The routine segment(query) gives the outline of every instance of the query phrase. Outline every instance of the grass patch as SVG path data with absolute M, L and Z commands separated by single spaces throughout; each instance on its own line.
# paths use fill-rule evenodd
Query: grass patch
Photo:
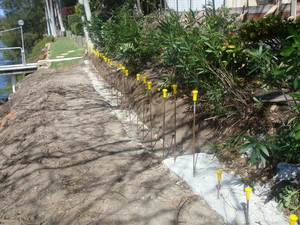
M 85 47 L 79 48 L 74 41 L 67 38 L 62 38 L 60 39 L 59 39 L 55 42 L 51 44 L 51 52 L 50 59 L 56 59 L 58 55 L 59 56 L 62 56 L 62 54 L 67 54 L 63 56 L 66 58 L 75 57 L 79 57 L 84 55 L 85 51 Z M 75 51 L 73 52 L 68 52 L 70 51 Z
M 64 68 L 67 67 L 78 64 L 79 62 L 80 64 L 81 59 L 74 59 L 76 60 L 72 60 L 57 62 L 52 62 L 51 68 L 54 69 Z

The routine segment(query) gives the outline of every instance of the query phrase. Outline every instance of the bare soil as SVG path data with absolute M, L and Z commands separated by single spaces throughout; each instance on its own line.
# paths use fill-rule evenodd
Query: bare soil
M 15 118 L 0 134 L 0 224 L 150 224 L 206 224 L 226 224 L 220 218 L 200 197 L 196 196 L 185 183 L 160 165 L 161 157 L 146 149 L 140 144 L 129 138 L 122 124 L 112 112 L 111 106 L 99 95 L 94 90 L 86 74 L 82 68 L 86 66 L 82 64 L 74 67 L 61 70 L 42 69 L 26 77 L 19 85 L 18 91 L 10 96 L 9 109 L 15 113 Z M 188 127 L 179 131 L 183 134 Z M 180 135 L 178 140 L 184 142 Z M 157 132 L 159 137 L 162 132 Z
M 290 106 L 271 102 L 266 102 L 259 106 L 254 106 L 250 103 L 246 113 L 240 113 L 236 111 L 230 112 L 224 116 L 217 116 L 212 114 L 211 106 L 199 96 L 201 104 L 198 104 L 196 108 L 195 145 L 195 152 L 203 152 L 215 154 L 218 159 L 224 164 L 226 171 L 232 171 L 242 177 L 244 183 L 250 185 L 254 185 L 255 183 L 264 184 L 269 182 L 276 172 L 277 161 L 270 161 L 271 165 L 267 168 L 260 168 L 258 165 L 250 166 L 248 158 L 241 157 L 241 153 L 237 151 L 237 147 L 242 145 L 242 138 L 237 146 L 226 146 L 221 150 L 216 150 L 215 145 L 225 143 L 227 138 L 233 135 L 247 135 L 259 138 L 269 135 L 274 135 L 278 129 L 286 125 L 289 118 L 292 114 L 290 110 Z M 152 125 L 155 136 L 155 141 L 163 138 L 163 129 L 164 101 L 161 88 L 158 84 L 162 81 L 160 77 L 161 72 L 159 68 L 155 67 L 146 70 L 141 75 L 141 81 L 136 81 L 136 74 L 130 74 L 126 78 L 120 70 L 116 70 L 105 62 L 94 56 L 90 56 L 96 70 L 108 84 L 126 96 L 126 100 L 120 102 L 120 107 L 135 111 L 139 116 L 139 118 L 145 117 L 144 123 L 149 127 L 151 126 L 149 112 L 151 100 Z M 193 154 L 193 106 L 191 97 L 181 91 L 179 87 L 176 104 L 176 147 L 177 155 L 188 154 Z M 173 156 L 174 136 L 174 100 L 171 94 L 172 90 L 168 90 L 168 94 L 165 105 L 165 149 L 160 142 L 156 141 L 154 151 L 159 154 L 168 157 Z M 143 76 L 147 76 L 147 81 L 153 81 L 153 86 L 150 100 L 146 85 L 142 81 Z M 249 102 L 253 101 L 249 98 Z

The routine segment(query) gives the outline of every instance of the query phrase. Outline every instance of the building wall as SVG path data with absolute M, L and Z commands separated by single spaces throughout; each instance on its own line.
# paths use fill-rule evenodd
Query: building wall
M 226 0 L 225 2 L 225 6 L 228 8 L 233 8 L 246 6 L 247 4 L 247 0 Z M 248 0 L 249 7 L 250 6 L 261 6 L 272 5 L 276 3 L 276 0 Z M 282 4 L 286 4 L 290 3 L 290 0 L 282 0 Z
M 207 3 L 208 5 L 209 0 L 166 0 L 167 8 L 177 11 L 181 12 L 184 11 L 188 11 L 191 9 L 194 11 L 198 11 L 203 10 L 203 5 L 204 7 Z M 215 7 L 217 8 L 221 7 L 224 3 L 225 0 L 215 0 Z
M 267 5 L 263 5 L 253 6 L 249 7 L 249 9 L 247 15 L 247 20 L 252 19 L 258 18 L 260 17 L 264 17 L 266 13 L 270 10 L 273 5 L 274 4 L 269 4 Z M 290 4 L 282 4 L 280 9 L 281 15 L 285 18 L 286 18 L 290 16 Z M 238 7 L 236 8 L 232 8 L 231 12 L 240 14 L 244 13 L 244 11 L 243 7 Z M 297 7 L 297 17 L 299 17 L 300 15 L 300 2 L 298 2 Z

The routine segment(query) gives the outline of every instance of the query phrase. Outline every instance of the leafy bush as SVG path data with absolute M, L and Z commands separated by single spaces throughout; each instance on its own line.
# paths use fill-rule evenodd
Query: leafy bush
M 71 28 L 72 24 L 76 23 L 81 22 L 81 20 L 80 16 L 76 14 L 71 14 L 73 15 L 69 15 L 68 18 L 68 23 Z
M 300 161 L 300 116 L 298 116 L 290 120 L 286 127 L 279 132 L 276 136 L 276 137 L 274 141 L 277 146 L 278 146 L 276 153 L 277 158 L 281 160 L 281 161 L 285 161 L 289 163 L 299 163 Z
M 300 212 L 300 188 L 295 185 L 288 185 L 284 187 L 283 187 L 280 192 L 277 196 L 277 199 L 279 203 L 279 209 L 288 208 L 292 213 L 299 214 Z
M 299 90 L 299 82 L 300 70 L 299 72 L 300 64 L 300 34 L 295 30 L 290 29 L 289 31 L 291 34 L 283 43 L 283 48 L 280 54 L 282 57 L 281 61 L 281 65 L 274 75 L 274 79 L 278 81 L 284 81 L 284 83 L 281 83 L 281 86 L 285 86 L 290 89 L 295 90 Z
M 81 17 L 81 16 L 85 16 L 85 12 L 84 5 L 83 4 L 79 4 L 79 3 L 75 5 L 75 14 Z
M 72 33 L 76 35 L 84 35 L 83 26 L 82 19 L 81 21 L 81 16 L 77 14 L 73 14 L 68 16 L 68 25 L 71 29 Z
M 265 85 L 272 86 L 276 86 L 276 82 L 278 82 L 274 80 L 274 73 L 276 70 L 278 66 L 278 57 L 277 57 L 273 54 L 269 48 L 265 48 L 262 42 L 260 42 L 258 48 L 247 49 L 247 52 L 250 57 L 248 57 L 248 61 L 247 65 L 248 69 L 248 73 L 247 76 L 251 76 L 252 80 L 256 79 L 260 81 Z
M 133 11 L 126 5 L 122 5 L 109 20 L 98 13 L 94 16 L 89 29 L 92 38 L 97 47 L 111 56 L 123 60 L 127 68 L 134 71 L 140 71 L 147 67 L 149 60 L 160 64 L 166 72 L 161 77 L 161 84 L 165 86 L 175 82 L 180 84 L 182 88 L 188 90 L 192 88 L 201 90 L 201 94 L 212 106 L 212 111 L 220 116 L 227 113 L 226 99 L 230 99 L 230 107 L 240 111 L 246 111 L 251 97 L 243 90 L 247 86 L 261 82 L 270 86 L 278 86 L 282 84 L 282 79 L 274 71 L 278 71 L 278 65 L 285 56 L 274 55 L 274 51 L 266 47 L 262 42 L 253 48 L 249 43 L 249 38 L 242 43 L 238 30 L 239 25 L 235 20 L 234 15 L 229 15 L 228 9 L 222 8 L 214 12 L 211 8 L 207 7 L 205 12 L 206 16 L 202 20 L 198 20 L 194 12 L 190 12 L 184 15 L 180 15 L 173 12 L 163 17 L 150 16 L 144 17 Z M 245 27 L 240 31 L 242 36 L 246 36 Z M 280 25 L 285 23 L 276 18 L 269 21 L 279 21 Z M 290 73 L 286 78 L 291 77 Z
M 295 23 L 291 20 L 287 19 L 283 20 L 279 15 L 274 17 L 265 17 L 251 20 L 241 25 L 239 34 L 243 42 L 250 44 L 252 43 L 257 44 L 262 42 L 268 45 L 272 48 L 277 50 L 281 48 L 281 42 L 286 39 L 289 35 L 288 29 L 292 28 L 299 31 L 300 25 L 300 19 Z
M 84 34 L 83 30 L 83 26 L 82 22 L 75 22 L 77 23 L 73 23 L 71 27 L 71 30 L 73 34 L 77 35 L 81 36 L 79 35 L 83 36 Z
M 256 160 L 259 160 L 263 165 L 265 167 L 270 155 L 270 150 L 275 147 L 274 146 L 271 142 L 272 138 L 268 138 L 264 140 L 261 140 L 261 141 L 254 138 L 248 136 L 244 136 L 244 140 L 245 138 L 248 142 L 240 147 L 237 151 L 244 152 L 250 149 L 251 147 L 253 150 L 253 151 L 251 155 L 250 162 L 252 165 L 255 164 Z

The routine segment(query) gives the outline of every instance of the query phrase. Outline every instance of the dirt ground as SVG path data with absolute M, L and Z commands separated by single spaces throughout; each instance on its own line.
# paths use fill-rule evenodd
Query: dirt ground
M 225 224 L 215 212 L 199 197 L 194 194 L 185 183 L 161 166 L 158 156 L 144 149 L 141 144 L 132 140 L 126 132 L 122 124 L 112 112 L 111 106 L 100 95 L 95 92 L 87 75 L 82 68 L 86 66 L 82 64 L 77 66 L 60 70 L 42 69 L 28 76 L 20 83 L 18 91 L 11 96 L 9 104 L 10 110 L 15 113 L 15 118 L 0 134 L 0 224 L 134 224 L 190 224 Z

